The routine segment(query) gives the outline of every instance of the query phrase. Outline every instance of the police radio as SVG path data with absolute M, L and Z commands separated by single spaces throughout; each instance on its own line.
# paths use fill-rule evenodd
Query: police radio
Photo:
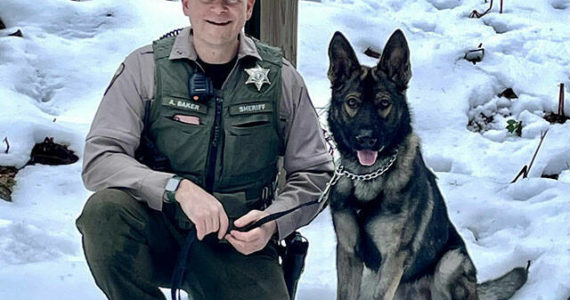
M 190 76 L 188 85 L 189 87 L 189 94 L 192 100 L 197 101 L 205 101 L 214 95 L 214 90 L 212 80 L 201 72 L 195 72 Z

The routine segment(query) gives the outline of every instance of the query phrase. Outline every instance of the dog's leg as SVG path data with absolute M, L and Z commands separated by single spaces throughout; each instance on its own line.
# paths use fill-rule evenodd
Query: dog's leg
M 352 210 L 344 209 L 346 210 L 334 211 L 332 213 L 334 226 L 338 240 L 337 247 L 337 300 L 354 300 L 358 299 L 359 292 L 363 268 L 363 263 L 356 254 L 356 248 L 359 242 L 359 238 L 360 234 L 358 225 L 355 214 Z
M 363 262 L 353 253 L 355 252 L 350 253 L 344 250 L 339 243 L 337 246 L 337 273 L 338 277 L 337 284 L 337 300 L 354 300 L 358 299 L 363 268 Z
M 395 295 L 404 272 L 404 265 L 405 261 L 408 257 L 407 251 L 401 251 L 394 255 L 389 255 L 382 263 L 380 269 L 376 274 L 379 284 L 375 287 L 373 299 L 392 300 Z
M 377 285 L 373 288 L 373 299 L 377 300 L 381 299 L 386 300 L 393 299 L 403 275 L 405 266 L 410 257 L 410 252 L 406 250 L 402 249 L 402 233 L 404 225 L 399 216 L 395 215 L 379 217 L 374 219 L 366 225 L 365 230 L 371 235 L 373 242 L 379 250 L 381 254 L 382 260 L 379 270 L 375 273 Z
M 458 249 L 456 249 L 446 253 L 440 260 L 436 268 L 434 275 L 433 285 L 431 289 L 432 293 L 432 299 L 441 299 L 446 300 L 457 299 L 474 300 L 478 299 L 477 291 L 476 274 L 475 268 L 470 258 Z

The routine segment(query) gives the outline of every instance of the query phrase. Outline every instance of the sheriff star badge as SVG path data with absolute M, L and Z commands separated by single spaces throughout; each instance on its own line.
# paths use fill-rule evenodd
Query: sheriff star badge
M 271 83 L 268 78 L 269 69 L 265 69 L 256 64 L 256 67 L 244 70 L 248 73 L 249 77 L 245 83 L 246 84 L 254 83 L 258 90 L 259 92 L 264 84 L 267 83 L 267 84 L 271 84 Z

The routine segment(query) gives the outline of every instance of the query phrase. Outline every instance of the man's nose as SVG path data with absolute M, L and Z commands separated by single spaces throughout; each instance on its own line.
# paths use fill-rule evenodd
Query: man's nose
M 228 9 L 227 4 L 225 0 L 215 0 L 211 2 L 210 7 L 210 11 L 211 11 L 217 14 L 220 14 L 228 11 Z

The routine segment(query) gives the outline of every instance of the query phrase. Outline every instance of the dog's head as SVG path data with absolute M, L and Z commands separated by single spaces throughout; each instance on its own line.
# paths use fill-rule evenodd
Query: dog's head
M 329 53 L 330 63 L 328 75 L 332 85 L 332 96 L 328 116 L 328 123 L 340 154 L 345 158 L 355 158 L 362 166 L 372 166 L 377 160 L 379 154 L 387 153 L 398 145 L 405 137 L 411 133 L 411 121 L 405 93 L 411 76 L 410 53 L 404 34 L 398 29 L 392 35 L 385 46 L 379 62 L 374 68 L 360 65 L 354 51 L 346 38 L 339 32 L 335 33 L 329 45 Z

